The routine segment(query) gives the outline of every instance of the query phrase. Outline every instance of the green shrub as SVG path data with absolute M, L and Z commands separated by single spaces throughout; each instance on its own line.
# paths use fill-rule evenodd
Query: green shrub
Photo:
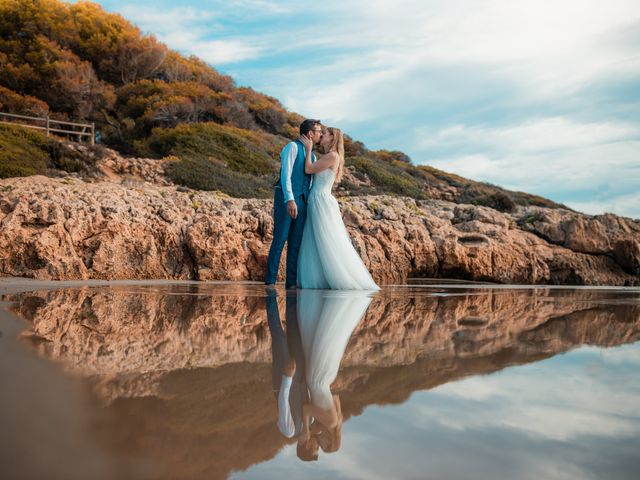
M 246 131 L 210 122 L 208 123 L 183 124 L 171 129 L 158 128 L 154 129 L 150 137 L 143 142 L 136 142 L 136 149 L 140 155 L 146 155 L 158 158 L 174 155 L 182 159 L 197 160 L 206 159 L 214 163 L 225 165 L 230 169 L 237 172 L 258 175 L 273 175 L 277 169 L 277 164 L 267 140 L 262 144 L 260 134 L 253 132 L 257 135 L 253 138 Z
M 45 174 L 49 161 L 49 156 L 46 150 L 47 139 L 46 136 L 38 132 L 15 126 L 0 125 L 0 178 L 5 178 L 41 174 Z
M 175 183 L 199 190 L 217 190 L 233 196 L 245 198 L 256 197 L 266 198 L 272 195 L 273 184 L 279 168 L 277 155 L 283 145 L 283 141 L 274 136 L 259 132 L 211 123 L 183 124 L 171 129 L 156 128 L 146 141 L 135 143 L 139 155 L 158 157 L 175 157 L 165 168 L 167 176 Z
M 168 163 L 165 168 L 166 175 L 175 183 L 199 190 L 218 190 L 235 197 L 246 198 L 269 198 L 273 192 L 273 184 L 274 176 L 258 176 L 234 171 L 219 163 L 200 157 L 202 158 L 179 158 Z
M 86 155 L 52 138 L 48 138 L 40 132 L 22 127 L 10 125 L 0 125 L 0 178 L 4 178 L 42 174 L 43 175 L 51 174 L 58 170 L 88 174 L 94 173 L 96 169 L 95 165 L 96 159 L 100 157 L 100 147 L 89 148 L 90 155 Z
M 489 195 L 484 195 L 474 199 L 471 203 L 478 205 L 486 206 L 502 212 L 510 212 L 515 209 L 516 205 L 512 198 L 508 195 L 502 191 L 498 191 L 494 193 Z

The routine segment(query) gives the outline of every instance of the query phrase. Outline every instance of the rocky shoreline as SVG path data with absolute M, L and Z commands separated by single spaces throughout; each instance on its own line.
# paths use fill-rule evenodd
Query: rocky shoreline
M 236 199 L 217 192 L 194 191 L 173 185 L 163 177 L 161 169 L 155 161 L 114 159 L 103 166 L 100 178 L 84 179 L 71 176 L 59 178 L 36 176 L 0 180 L 0 275 L 53 280 L 92 279 L 180 279 L 245 281 L 262 279 L 272 233 L 271 200 Z M 640 221 L 608 214 L 591 216 L 567 210 L 520 206 L 508 214 L 486 207 L 435 200 L 418 201 L 407 197 L 381 196 L 343 197 L 339 198 L 343 216 L 353 243 L 379 284 L 402 284 L 412 277 L 450 278 L 513 284 L 640 285 Z

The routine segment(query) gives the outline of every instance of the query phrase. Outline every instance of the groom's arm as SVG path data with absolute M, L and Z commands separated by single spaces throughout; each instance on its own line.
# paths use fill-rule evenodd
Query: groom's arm
M 292 377 L 283 375 L 280 390 L 278 397 L 278 428 L 283 435 L 288 438 L 292 438 L 295 433 L 295 425 L 291 413 L 289 402 L 289 398 L 292 381 Z
M 285 204 L 294 199 L 292 188 L 291 178 L 293 166 L 298 153 L 297 143 L 291 142 L 286 145 L 281 154 L 281 184 L 283 191 Z

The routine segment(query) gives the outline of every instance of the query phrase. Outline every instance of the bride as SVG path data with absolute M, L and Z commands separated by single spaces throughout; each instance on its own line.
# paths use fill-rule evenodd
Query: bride
M 311 140 L 306 142 L 305 174 L 315 174 L 307 205 L 307 216 L 299 253 L 297 277 L 298 286 L 302 288 L 352 290 L 380 290 L 353 246 L 343 221 L 337 201 L 331 192 L 333 184 L 340 181 L 344 168 L 344 142 L 342 132 L 336 128 L 328 128 L 320 143 L 326 153 L 315 162 L 311 162 L 312 146 Z
M 301 290 L 297 296 L 297 313 L 305 362 L 305 378 L 309 394 L 309 402 L 302 407 L 302 416 L 303 430 L 298 445 L 298 454 L 308 459 L 317 459 L 318 446 L 326 453 L 336 452 L 341 446 L 343 415 L 339 396 L 331 392 L 331 386 L 337 376 L 342 358 L 351 335 L 365 314 L 372 299 L 370 294 L 362 292 L 342 292 L 314 290 Z

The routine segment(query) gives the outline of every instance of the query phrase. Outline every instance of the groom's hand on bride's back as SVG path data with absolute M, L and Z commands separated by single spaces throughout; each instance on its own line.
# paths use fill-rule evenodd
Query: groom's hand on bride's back
M 294 200 L 289 200 L 287 203 L 287 211 L 291 218 L 294 219 L 296 218 L 298 213 L 297 208 L 297 206 Z

